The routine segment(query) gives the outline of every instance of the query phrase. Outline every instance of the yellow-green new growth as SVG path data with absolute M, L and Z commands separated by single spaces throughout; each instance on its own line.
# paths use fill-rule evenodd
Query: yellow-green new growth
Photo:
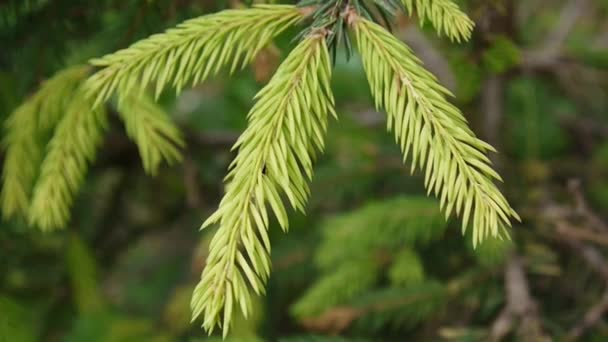
M 439 35 L 444 34 L 451 39 L 459 42 L 469 40 L 475 23 L 463 12 L 458 7 L 458 5 L 451 0 L 402 0 L 409 14 L 416 13 L 419 18 L 420 24 L 423 25 L 426 20 L 430 21 Z
M 116 90 L 124 97 L 135 89 L 142 89 L 153 84 L 157 98 L 166 86 L 174 86 L 178 93 L 187 83 L 195 84 L 204 81 L 207 77 L 217 73 L 223 66 L 229 66 L 231 72 L 248 64 L 262 48 L 268 44 L 271 39 L 302 18 L 302 14 L 295 6 L 283 5 L 258 5 L 250 9 L 227 10 L 189 20 L 161 34 L 156 34 L 115 53 L 90 61 L 93 65 L 104 68 L 88 79 L 89 93 L 96 97 L 96 104 L 106 101 Z
M 142 92 L 119 97 L 118 105 L 118 109 L 120 117 L 124 121 L 127 134 L 137 144 L 144 169 L 148 174 L 156 175 L 160 164 L 163 160 L 170 164 L 180 161 L 182 157 L 180 150 L 185 144 L 179 129 L 171 120 L 165 111 L 157 104 L 153 100 L 150 96 Z
M 66 107 L 73 97 L 75 91 L 86 77 L 90 67 L 81 65 L 65 69 L 43 83 L 39 91 L 29 98 L 13 112 L 5 122 L 5 130 L 6 134 L 3 140 L 6 152 L 2 177 L 2 211 L 5 217 L 11 217 L 17 215 L 26 216 L 29 208 L 31 192 L 39 172 L 39 169 L 46 143 L 46 137 L 62 117 Z
M 101 142 L 107 123 L 107 114 L 104 106 L 93 109 L 93 101 L 85 95 L 82 85 L 72 96 L 71 100 L 65 109 L 65 115 L 58 124 L 55 132 L 49 143 L 48 152 L 41 166 L 41 173 L 34 189 L 32 201 L 29 211 L 29 217 L 30 223 L 39 227 L 43 230 L 57 229 L 66 225 L 70 216 L 70 209 L 75 195 L 83 182 L 88 166 L 94 159 L 97 148 Z
M 238 307 L 246 317 L 251 311 L 250 287 L 257 294 L 263 293 L 266 280 L 270 271 L 270 242 L 268 236 L 269 216 L 268 205 L 284 230 L 288 230 L 288 218 L 281 194 L 285 195 L 293 208 L 303 211 L 309 193 L 308 182 L 312 175 L 316 150 L 323 150 L 328 114 L 335 115 L 333 96 L 330 89 L 331 64 L 324 36 L 319 33 L 314 33 L 302 41 L 287 57 L 271 80 L 256 96 L 258 100 L 248 115 L 249 125 L 234 147 L 239 153 L 231 165 L 227 180 L 226 192 L 217 211 L 204 223 L 203 228 L 219 221 L 219 229 L 212 240 L 206 268 L 192 298 L 193 320 L 203 314 L 203 326 L 210 333 L 216 325 L 222 326 L 224 337 L 229 329 L 233 310 Z
M 396 139 L 404 153 L 404 161 L 412 151 L 412 172 L 417 167 L 425 171 L 425 185 L 429 193 L 434 192 L 440 199 L 440 205 L 447 217 L 453 212 L 462 217 L 463 233 L 471 219 L 473 224 L 473 244 L 480 242 L 488 236 L 509 236 L 505 229 L 510 226 L 513 218 L 519 220 L 518 216 L 493 182 L 502 178 L 491 168 L 486 152 L 494 150 L 491 146 L 477 138 L 468 127 L 466 120 L 460 111 L 445 99 L 450 92 L 440 85 L 432 74 L 424 69 L 408 47 L 379 25 L 362 18 L 355 18 L 352 24 L 363 63 L 377 108 L 385 109 L 388 115 L 388 129 L 394 131 Z
M 101 143 L 106 124 L 106 106 L 93 107 L 93 101 L 84 85 L 92 67 L 80 65 L 68 68 L 58 73 L 43 84 L 39 91 L 26 100 L 6 121 L 7 134 L 3 142 L 7 151 L 3 169 L 2 210 L 5 218 L 19 214 L 28 218 L 29 222 L 45 231 L 64 227 L 68 222 L 73 199 L 84 179 L 89 163 L 93 161 L 96 149 Z M 125 123 L 127 134 L 138 146 L 146 173 L 155 174 L 161 161 L 173 162 L 181 159 L 180 148 L 184 144 L 179 130 L 157 104 L 141 91 L 134 95 L 119 96 L 118 106 L 119 114 Z M 43 160 L 45 148 L 47 153 Z

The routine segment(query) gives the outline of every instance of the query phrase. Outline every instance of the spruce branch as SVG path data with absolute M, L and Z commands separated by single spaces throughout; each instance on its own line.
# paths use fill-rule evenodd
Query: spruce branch
M 333 217 L 325 221 L 321 227 L 322 237 L 315 258 L 316 264 L 322 269 L 331 270 L 337 265 L 350 262 L 357 257 L 371 258 L 380 249 L 391 253 L 402 249 L 404 245 L 411 246 L 425 245 L 441 237 L 447 226 L 439 210 L 435 200 L 422 196 L 399 196 L 378 202 L 372 202 L 352 212 Z
M 490 167 L 491 163 L 485 153 L 494 150 L 491 146 L 477 138 L 467 125 L 466 120 L 460 111 L 446 100 L 449 91 L 437 83 L 435 77 L 424 69 L 408 47 L 380 26 L 353 14 L 349 19 L 355 32 L 357 42 L 376 107 L 385 109 L 388 115 L 388 129 L 394 131 L 395 137 L 404 153 L 404 162 L 412 151 L 412 173 L 416 167 L 425 171 L 425 185 L 429 193 L 434 192 L 440 199 L 440 204 L 447 218 L 453 211 L 462 218 L 463 233 L 472 217 L 474 246 L 488 236 L 509 237 L 505 227 L 511 226 L 511 219 L 520 219 L 493 182 L 502 178 Z
M 252 8 L 228 10 L 188 20 L 176 27 L 137 42 L 129 47 L 109 55 L 89 61 L 93 65 L 102 68 L 88 80 L 89 93 L 96 97 L 95 105 L 107 100 L 116 90 L 124 97 L 136 88 L 144 88 L 150 84 L 154 85 L 156 97 L 168 86 L 175 87 L 178 93 L 188 82 L 194 85 L 219 72 L 222 67 L 229 66 L 232 72 L 247 65 L 263 47 L 267 45 L 271 39 L 302 18 L 302 12 L 294 6 L 284 5 L 258 5 Z
M 93 160 L 96 146 L 100 143 L 105 126 L 106 117 L 105 108 L 97 109 L 84 84 L 91 70 L 89 65 L 78 65 L 63 70 L 44 83 L 39 90 L 14 111 L 6 122 L 6 135 L 3 142 L 7 149 L 2 178 L 2 210 L 5 217 L 11 217 L 18 214 L 28 217 L 30 222 L 45 230 L 60 228 L 67 223 L 72 200 L 80 185 L 87 169 L 87 163 Z M 179 130 L 157 104 L 141 91 L 119 97 L 118 104 L 120 115 L 124 122 L 129 136 L 138 146 L 145 170 L 154 176 L 162 159 L 170 163 L 181 160 L 180 148 L 184 143 Z M 48 142 L 48 152 L 43 162 L 44 152 Z
M 396 254 L 392 264 L 388 271 L 388 275 L 391 285 L 404 287 L 413 284 L 418 284 L 425 280 L 425 273 L 423 264 L 420 255 L 410 248 L 404 248 Z
M 436 201 L 425 197 L 411 196 L 402 196 L 377 202 L 371 203 L 355 211 L 339 215 L 328 220 L 322 225 L 322 240 L 315 254 L 315 262 L 322 275 L 291 308 L 292 315 L 305 322 L 335 307 L 349 304 L 366 293 L 374 287 L 386 267 L 390 265 L 388 274 L 393 286 L 408 285 L 424 281 L 424 272 L 422 264 L 413 247 L 438 238 L 445 229 L 446 223 L 438 209 Z
M 138 147 L 144 170 L 151 175 L 156 175 L 160 163 L 164 160 L 169 164 L 180 161 L 182 157 L 180 149 L 185 145 L 184 140 L 179 129 L 159 105 L 154 102 L 152 98 L 142 92 L 129 94 L 125 97 L 120 97 L 118 104 L 119 115 L 124 122 L 128 136 L 135 142 Z
M 336 266 L 329 272 L 321 276 L 291 308 L 292 314 L 300 320 L 321 315 L 327 310 L 333 307 L 349 304 L 347 303 L 371 290 L 378 280 L 381 269 L 372 258 L 362 258 Z
M 8 218 L 17 215 L 26 216 L 30 203 L 30 195 L 38 174 L 39 165 L 42 160 L 47 136 L 64 114 L 65 108 L 73 97 L 75 91 L 89 72 L 90 67 L 81 65 L 65 69 L 43 83 L 39 91 L 23 102 L 9 117 L 5 123 L 5 136 L 2 143 L 6 149 L 2 178 L 2 191 L 1 198 L 3 215 Z
M 35 126 L 31 124 L 35 120 L 37 113 L 33 104 L 28 101 L 16 109 L 9 118 L 6 123 L 6 136 L 3 142 L 6 148 L 6 154 L 3 171 L 2 204 L 2 209 L 4 217 L 8 218 L 20 214 L 25 214 L 29 205 L 29 196 L 38 171 L 37 167 L 42 156 L 42 148 L 35 137 L 37 130 Z
M 382 330 L 397 326 L 401 327 L 414 325 L 439 313 L 445 307 L 446 297 L 450 294 L 448 289 L 450 284 L 446 286 L 435 280 L 430 279 L 423 282 L 405 287 L 389 287 L 372 289 L 351 299 L 345 304 L 327 307 L 323 314 L 302 318 L 300 323 L 310 330 L 338 334 L 343 332 L 356 322 L 372 330 Z M 336 289 L 336 291 L 343 291 L 343 289 Z
M 426 20 L 430 21 L 439 35 L 444 34 L 453 41 L 466 41 L 470 39 L 472 31 L 474 27 L 474 22 L 463 12 L 459 9 L 458 5 L 451 0 L 402 0 L 410 16 L 415 12 L 419 19 L 421 27 Z
M 264 293 L 265 283 L 270 271 L 270 244 L 268 236 L 269 216 L 267 208 L 268 204 L 283 230 L 289 229 L 285 205 L 281 199 L 281 194 L 285 195 L 293 208 L 303 211 L 309 192 L 307 181 L 312 177 L 312 168 L 316 152 L 323 150 L 328 114 L 335 115 L 333 96 L 330 89 L 331 66 L 324 31 L 310 33 L 287 57 L 268 84 L 256 96 L 257 102 L 248 114 L 249 125 L 234 147 L 239 153 L 231 165 L 227 180 L 226 192 L 216 212 L 203 224 L 203 228 L 219 221 L 219 228 L 210 245 L 210 252 L 201 279 L 194 292 L 192 302 L 193 320 L 202 315 L 204 319 L 203 326 L 210 334 L 216 325 L 222 326 L 224 337 L 228 333 L 233 313 L 238 307 L 247 318 L 251 310 L 251 297 L 249 287 L 258 295 Z
M 43 230 L 52 230 L 63 226 L 68 222 L 70 215 L 70 208 L 74 197 L 84 179 L 89 163 L 93 161 L 98 146 L 101 142 L 107 123 L 105 107 L 97 107 L 93 109 L 93 100 L 86 96 L 86 90 L 82 86 L 71 96 L 71 100 L 65 109 L 65 115 L 59 122 L 55 132 L 48 145 L 48 152 L 42 163 L 40 176 L 34 188 L 32 200 L 29 210 L 29 221 Z

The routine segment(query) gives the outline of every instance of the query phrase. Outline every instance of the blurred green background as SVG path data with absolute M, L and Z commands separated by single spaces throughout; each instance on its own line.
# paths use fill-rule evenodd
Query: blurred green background
M 338 104 L 339 121 L 330 122 L 326 152 L 317 163 L 307 215 L 292 213 L 290 234 L 283 234 L 276 223 L 271 229 L 273 265 L 266 296 L 258 299 L 252 319 L 237 321 L 228 341 L 367 341 L 608 340 L 608 255 L 608 19 L 608 0 L 470 0 L 458 2 L 477 24 L 472 41 L 458 45 L 436 36 L 431 27 L 419 28 L 415 18 L 400 17 L 392 32 L 411 46 L 432 72 L 455 94 L 453 101 L 465 112 L 475 132 L 500 150 L 493 158 L 505 181 L 501 187 L 524 221 L 514 227 L 511 242 L 490 240 L 473 251 L 469 237 L 462 237 L 457 217 L 445 221 L 434 198 L 426 197 L 420 173 L 411 174 L 390 134 L 386 133 L 384 115 L 375 111 L 359 58 L 337 58 L 332 84 Z M 252 99 L 293 45 L 293 32 L 287 32 L 259 55 L 251 66 L 229 78 L 224 74 L 177 96 L 167 91 L 159 100 L 182 129 L 187 141 L 183 164 L 162 168 L 156 178 L 144 174 L 136 148 L 127 138 L 120 122 L 114 114 L 111 128 L 75 204 L 70 225 L 63 231 L 43 234 L 18 220 L 0 222 L 0 341 L 205 341 L 219 338 L 206 336 L 199 322 L 190 323 L 189 297 L 200 276 L 213 230 L 197 231 L 201 223 L 217 206 L 223 192 L 222 179 L 234 154 L 229 149 L 245 126 Z M 41 82 L 63 68 L 118 49 L 189 18 L 244 4 L 238 1 L 184 0 L 0 0 L 0 119 L 4 120 Z

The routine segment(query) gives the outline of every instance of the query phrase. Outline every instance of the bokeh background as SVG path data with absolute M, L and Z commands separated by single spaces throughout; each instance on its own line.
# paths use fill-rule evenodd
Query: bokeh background
M 453 101 L 465 112 L 475 132 L 500 150 L 492 159 L 505 180 L 501 187 L 523 220 L 512 229 L 512 241 L 489 240 L 473 251 L 469 236 L 462 236 L 457 217 L 445 221 L 434 198 L 426 197 L 420 173 L 412 174 L 386 127 L 384 115 L 374 110 L 363 70 L 356 55 L 348 61 L 339 53 L 332 82 L 338 105 L 339 120 L 330 122 L 326 152 L 317 163 L 307 215 L 290 213 L 291 231 L 284 235 L 276 224 L 272 228 L 272 272 L 266 296 L 258 299 L 251 320 L 238 319 L 228 341 L 367 341 L 608 340 L 608 210 L 608 0 L 471 0 L 458 2 L 477 24 L 472 41 L 459 45 L 436 36 L 431 27 L 419 28 L 416 18 L 398 17 L 392 32 L 411 46 L 433 73 L 455 94 Z M 216 208 L 223 192 L 222 179 L 234 154 L 229 149 L 244 128 L 252 99 L 293 45 L 293 31 L 285 33 L 248 68 L 230 77 L 224 74 L 176 96 L 167 91 L 159 101 L 182 129 L 187 143 L 182 164 L 162 168 L 157 177 L 145 176 L 135 145 L 129 141 L 117 116 L 73 208 L 72 220 L 66 230 L 44 234 L 16 219 L 0 224 L 0 341 L 208 341 L 218 337 L 207 337 L 198 322 L 190 323 L 190 297 L 202 271 L 212 230 L 198 231 L 201 222 Z M 189 18 L 244 4 L 238 1 L 184 0 L 0 0 L 0 120 L 4 120 L 41 82 L 63 68 L 118 49 Z

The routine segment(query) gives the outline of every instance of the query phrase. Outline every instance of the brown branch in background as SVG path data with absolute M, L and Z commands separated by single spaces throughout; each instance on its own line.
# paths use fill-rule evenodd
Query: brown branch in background
M 576 23 L 585 12 L 590 2 L 589 0 L 569 0 L 562 8 L 559 18 L 556 22 L 558 23 L 554 30 L 549 34 L 541 49 L 545 51 L 546 54 L 555 55 L 560 53 L 571 31 L 573 30 Z
M 608 265 L 600 252 L 596 248 L 569 237 L 561 239 L 574 250 L 577 255 L 581 256 L 586 263 L 604 279 L 606 283 L 606 289 L 600 301 L 591 307 L 580 321 L 568 332 L 568 340 L 578 340 L 590 329 L 600 322 L 603 315 L 608 312 Z M 565 224 L 563 221 L 556 222 L 558 233 L 561 232 Z
M 568 189 L 573 196 L 575 202 L 573 206 L 558 205 L 551 201 L 541 209 L 541 216 L 555 227 L 556 237 L 563 243 L 569 247 L 586 262 L 588 266 L 600 276 L 606 282 L 606 289 L 600 300 L 594 305 L 590 307 L 582 319 L 569 330 L 567 340 L 580 340 L 588 330 L 592 328 L 600 322 L 604 314 L 608 313 L 608 264 L 602 254 L 594 247 L 584 242 L 589 241 L 597 243 L 604 242 L 608 240 L 602 233 L 597 233 L 592 230 L 605 232 L 606 224 L 589 208 L 583 194 L 579 180 L 570 180 L 568 184 Z M 579 227 L 573 222 L 582 217 L 588 227 Z
M 524 50 L 521 55 L 519 72 L 527 72 L 531 71 L 552 74 L 561 88 L 573 98 L 577 98 L 582 103 L 593 100 L 599 96 L 603 96 L 600 85 L 605 83 L 606 75 L 598 69 L 594 68 L 575 56 L 569 55 L 566 49 L 566 43 L 570 34 L 582 17 L 589 12 L 589 8 L 594 2 L 589 0 L 569 0 L 562 8 L 554 29 L 547 35 L 547 39 L 536 47 Z M 590 40 L 588 45 L 589 49 L 602 44 Z
M 562 225 L 558 228 L 560 234 L 571 239 L 576 239 L 580 241 L 584 241 L 589 242 L 600 245 L 608 246 L 608 237 L 600 233 L 597 233 L 588 228 L 572 225 Z
M 490 337 L 492 341 L 500 341 L 506 337 L 516 324 L 519 324 L 517 334 L 521 340 L 530 341 L 542 341 L 547 340 L 542 331 L 542 326 L 541 321 L 538 315 L 538 306 L 536 302 L 530 294 L 528 282 L 525 273 L 523 264 L 520 257 L 514 254 L 509 259 L 505 269 L 505 284 L 507 300 L 507 304 L 491 328 Z
M 524 53 L 522 63 L 525 68 L 532 68 L 536 69 L 549 68 L 557 66 L 563 58 L 563 49 L 566 41 L 570 33 L 573 29 L 576 23 L 585 12 L 590 2 L 589 0 L 569 0 L 562 8 L 555 29 L 549 33 L 546 39 L 539 47 Z
M 581 150 L 584 155 L 590 155 L 598 145 L 604 141 L 608 140 L 608 125 L 592 117 L 585 117 L 577 113 L 573 114 L 568 113 L 568 114 L 558 117 L 559 123 L 562 129 L 572 136 L 577 143 L 577 148 Z
M 499 341 L 505 338 L 511 331 L 515 330 L 519 339 L 526 341 L 542 341 L 547 339 L 542 330 L 542 324 L 538 312 L 538 305 L 530 293 L 529 286 L 523 262 L 517 252 L 513 252 L 507 260 L 504 271 L 504 284 L 507 303 L 491 327 L 489 337 L 492 341 Z M 482 87 L 480 103 L 480 110 L 483 115 L 483 136 L 486 141 L 500 150 L 502 143 L 500 139 L 501 135 L 501 127 L 504 117 L 505 105 L 504 101 L 506 75 L 490 75 L 486 79 Z M 484 49 L 488 43 L 496 35 L 505 35 L 512 36 L 514 32 L 514 19 L 515 5 L 514 1 L 507 1 L 503 10 L 490 6 L 483 17 L 494 18 L 481 24 L 483 30 L 482 35 L 485 39 L 479 48 Z M 496 168 L 500 170 L 500 161 L 497 155 L 491 155 Z
M 490 328 L 489 337 L 492 341 L 499 341 L 504 339 L 510 332 L 515 330 L 519 341 L 543 341 L 548 339 L 542 331 L 542 325 L 539 315 L 538 305 L 531 294 L 525 268 L 520 256 L 515 251 L 508 257 L 504 271 L 504 284 L 506 295 L 506 305 Z M 507 76 L 503 75 L 488 75 L 482 87 L 480 103 L 481 108 L 484 139 L 500 151 L 501 148 L 501 126 L 504 118 L 505 104 L 505 83 Z M 516 2 L 511 0 L 504 2 L 504 8 L 497 5 L 486 4 L 485 19 L 480 26 L 483 40 L 477 44 L 481 50 L 485 49 L 497 35 L 514 36 L 515 6 Z M 495 154 L 491 156 L 496 169 L 500 170 L 500 158 Z
M 591 210 L 583 194 L 581 187 L 581 181 L 577 179 L 573 179 L 568 182 L 568 190 L 573 196 L 575 203 L 576 212 L 587 220 L 592 228 L 599 232 L 608 233 L 608 225 L 598 216 Z
M 600 32 L 596 38 L 595 37 L 593 46 L 597 49 L 607 49 L 608 47 L 608 23 L 604 23 Z
M 608 310 L 608 289 L 602 297 L 602 299 L 595 305 L 591 307 L 584 317 L 577 325 L 572 328 L 568 334 L 568 338 L 575 341 L 580 339 L 584 334 L 588 330 L 594 326 L 599 323 L 602 317 Z
M 601 253 L 595 248 L 589 245 L 583 243 L 574 239 L 564 238 L 563 241 L 567 244 L 573 249 L 577 252 L 576 254 L 582 257 L 591 268 L 596 272 L 608 283 L 608 265 L 605 260 Z M 558 225 L 557 230 L 559 234 L 560 229 L 559 225 L 563 225 L 563 222 L 556 222 Z

